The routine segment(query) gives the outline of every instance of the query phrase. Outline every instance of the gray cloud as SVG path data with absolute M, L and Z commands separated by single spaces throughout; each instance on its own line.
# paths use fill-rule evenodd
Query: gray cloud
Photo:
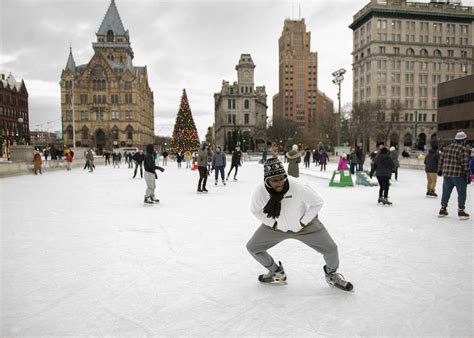
M 123 23 L 129 31 L 132 45 L 135 55 L 134 64 L 138 66 L 147 65 L 151 87 L 155 95 L 155 132 L 162 135 L 171 134 L 183 87 L 187 89 L 188 96 L 199 134 L 202 138 L 214 117 L 214 93 L 220 90 L 222 80 L 236 81 L 235 67 L 241 53 L 251 53 L 256 66 L 255 73 L 255 84 L 266 86 L 269 107 L 268 114 L 272 114 L 272 96 L 278 92 L 278 39 L 282 31 L 284 19 L 291 17 L 297 18 L 301 3 L 301 12 L 312 35 L 312 51 L 318 51 L 319 69 L 318 87 L 336 102 L 336 88 L 332 83 L 331 72 L 343 66 L 348 72 L 342 88 L 343 103 L 351 101 L 352 76 L 351 69 L 352 34 L 348 27 L 354 14 L 366 4 L 367 0 L 305 1 L 299 2 L 278 0 L 205 1 L 191 0 L 167 1 L 141 0 L 115 0 Z M 61 71 L 65 66 L 71 42 L 76 64 L 88 63 L 93 54 L 92 42 L 109 5 L 110 0 L 2 0 L 0 28 L 0 72 L 11 73 L 18 79 L 24 78 L 30 94 L 30 124 L 46 128 L 46 121 L 58 120 L 55 129 L 59 129 L 60 107 L 59 83 Z

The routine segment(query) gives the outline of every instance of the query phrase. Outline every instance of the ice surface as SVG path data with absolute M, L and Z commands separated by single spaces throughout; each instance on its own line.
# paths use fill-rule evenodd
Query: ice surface
M 198 173 L 169 163 L 165 173 L 158 173 L 157 192 L 160 205 L 143 206 L 145 183 L 143 179 L 132 179 L 132 170 L 123 167 L 119 169 L 99 165 L 93 174 L 80 169 L 1 179 L 1 336 L 55 336 L 87 335 L 172 336 L 238 336 L 242 335 L 291 336 L 472 336 L 473 329 L 473 223 L 457 219 L 455 190 L 451 198 L 448 218 L 437 218 L 440 200 L 425 198 L 425 175 L 423 171 L 400 169 L 398 182 L 392 181 L 390 193 L 391 207 L 377 205 L 378 187 L 330 188 L 328 182 L 334 164 L 330 162 L 327 173 L 301 167 L 301 180 L 307 182 L 322 195 L 325 201 L 320 217 L 339 247 L 341 264 L 340 271 L 356 288 L 352 294 L 328 287 L 324 279 L 322 256 L 300 242 L 288 240 L 269 250 L 275 259 L 283 262 L 288 278 L 287 286 L 262 285 L 257 280 L 257 275 L 266 272 L 246 251 L 246 243 L 259 224 L 249 212 L 249 201 L 253 188 L 262 180 L 263 168 L 255 162 L 245 162 L 239 171 L 239 181 L 215 187 L 213 177 L 208 181 L 208 195 L 196 193 Z M 468 186 L 467 211 L 472 213 L 473 187 Z M 438 195 L 442 183 L 438 181 Z

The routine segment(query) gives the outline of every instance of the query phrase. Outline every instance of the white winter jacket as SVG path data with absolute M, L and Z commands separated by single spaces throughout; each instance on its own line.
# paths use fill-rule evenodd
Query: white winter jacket
M 263 224 L 272 227 L 277 220 L 277 229 L 285 232 L 289 231 L 298 232 L 303 228 L 300 222 L 305 226 L 314 219 L 322 208 L 323 202 L 322 198 L 307 184 L 303 184 L 293 177 L 288 177 L 289 183 L 289 190 L 284 196 L 281 202 L 281 212 L 279 217 L 275 219 L 267 217 L 263 210 L 270 198 L 270 195 L 266 189 L 263 182 L 257 187 L 253 193 L 251 203 L 251 211 Z

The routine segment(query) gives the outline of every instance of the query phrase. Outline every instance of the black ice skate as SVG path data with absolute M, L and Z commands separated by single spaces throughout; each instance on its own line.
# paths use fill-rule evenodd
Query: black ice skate
M 226 183 L 224 179 L 222 179 L 222 182 L 225 187 Z
M 442 206 L 439 212 L 438 217 L 444 217 L 448 215 L 448 213 L 446 207 L 444 207 Z
M 349 282 L 345 281 L 344 277 L 340 274 L 335 272 L 328 273 L 325 265 L 323 269 L 324 269 L 326 281 L 331 287 L 336 287 L 342 290 L 347 291 L 352 291 L 353 289 L 353 285 Z
M 468 220 L 470 216 L 470 215 L 466 213 L 464 209 L 458 209 L 458 216 L 460 220 Z
M 150 197 L 150 198 L 152 202 L 157 203 L 159 203 L 161 201 L 153 196 Z
M 263 275 L 259 275 L 258 279 L 261 283 L 276 284 L 287 284 L 287 277 L 285 273 L 282 265 L 279 261 L 279 266 L 277 270 L 278 271 L 273 272 L 269 271 L 267 274 Z
M 206 188 L 202 188 L 202 191 L 203 193 L 207 193 L 208 191 Z
M 392 202 L 389 201 L 388 198 L 383 198 L 383 202 L 382 200 L 383 205 L 392 205 Z
M 145 197 L 144 201 L 145 205 L 150 205 L 154 204 L 152 200 L 151 201 L 151 197 Z

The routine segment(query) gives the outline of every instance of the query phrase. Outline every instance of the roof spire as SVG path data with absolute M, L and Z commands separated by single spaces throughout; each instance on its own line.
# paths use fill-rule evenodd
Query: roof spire
M 70 46 L 70 51 L 67 62 L 65 69 L 68 70 L 69 70 L 73 73 L 75 73 L 75 70 L 76 66 L 74 58 L 72 52 L 72 46 Z
M 123 25 L 115 3 L 115 0 L 111 0 L 111 2 L 97 33 L 99 35 L 107 35 L 108 31 L 112 31 L 114 35 L 128 35 L 128 33 L 125 29 Z

